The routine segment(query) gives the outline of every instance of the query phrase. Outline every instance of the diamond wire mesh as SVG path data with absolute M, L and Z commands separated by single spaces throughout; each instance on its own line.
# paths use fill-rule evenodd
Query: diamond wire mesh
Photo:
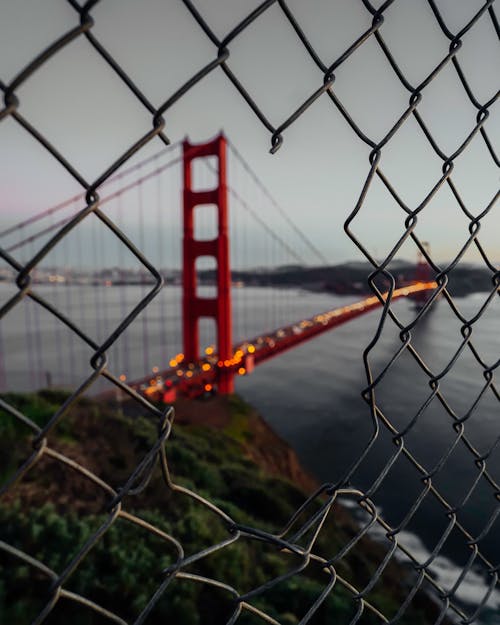
M 488 467 L 488 461 L 498 442 L 497 438 L 486 451 L 479 451 L 467 436 L 467 424 L 484 395 L 500 398 L 494 375 L 500 361 L 488 364 L 473 343 L 475 326 L 498 293 L 499 272 L 480 242 L 481 221 L 492 211 L 498 194 L 482 209 L 471 211 L 460 194 L 453 175 L 455 164 L 479 135 L 496 167 L 499 163 L 487 125 L 499 92 L 484 103 L 476 98 L 459 57 L 468 34 L 482 21 L 489 20 L 497 36 L 500 31 L 493 0 L 487 0 L 459 30 L 452 33 L 434 0 L 424 3 L 450 46 L 446 55 L 418 85 L 411 84 L 384 38 L 383 27 L 396 0 L 388 0 L 376 6 L 367 0 L 360 2 L 371 17 L 371 25 L 333 63 L 322 59 L 285 0 L 265 0 L 220 40 L 191 0 L 181 0 L 201 31 L 215 47 L 214 57 L 159 106 L 153 104 L 93 33 L 94 19 L 91 13 L 100 0 L 91 0 L 83 5 L 68 0 L 75 13 L 75 25 L 45 48 L 8 84 L 0 83 L 4 98 L 0 120 L 12 119 L 49 153 L 85 190 L 86 205 L 24 265 L 2 249 L 1 256 L 17 273 L 17 293 L 1 307 L 0 318 L 13 313 L 25 297 L 55 316 L 93 350 L 92 370 L 42 429 L 17 409 L 1 399 L 1 408 L 32 432 L 32 451 L 1 491 L 12 492 L 27 473 L 36 471 L 41 458 L 51 458 L 67 471 L 75 471 L 103 491 L 108 500 L 108 516 L 58 572 L 50 569 L 42 562 L 6 542 L 0 542 L 1 549 L 49 581 L 46 603 L 33 623 L 48 621 L 57 603 L 63 599 L 91 611 L 105 622 L 125 623 L 120 616 L 67 588 L 68 579 L 120 518 L 129 520 L 144 532 L 154 534 L 172 546 L 177 556 L 134 623 L 143 623 L 173 579 L 183 579 L 225 592 L 234 601 L 229 623 L 237 622 L 244 613 L 261 622 L 278 622 L 259 608 L 257 599 L 284 580 L 312 567 L 325 573 L 323 591 L 311 605 L 303 606 L 300 623 L 312 620 L 329 594 L 341 585 L 350 595 L 354 610 L 346 622 L 401 623 L 419 589 L 426 585 L 434 589 L 434 623 L 478 623 L 491 594 L 498 591 L 498 568 L 481 550 L 481 541 L 493 528 L 498 512 L 498 485 Z M 374 268 L 367 279 L 372 291 L 384 302 L 377 281 L 382 276 L 390 286 L 375 336 L 362 354 L 368 383 L 362 394 L 371 414 L 373 430 L 369 444 L 339 482 L 322 485 L 299 509 L 279 534 L 239 524 L 207 498 L 173 482 L 166 457 L 173 416 L 172 407 L 161 411 L 108 371 L 106 353 L 158 292 L 162 285 L 160 273 L 100 209 L 99 187 L 155 137 L 167 144 L 165 114 L 200 81 L 220 68 L 271 136 L 271 153 L 282 146 L 285 132 L 319 98 L 326 97 L 360 140 L 370 147 L 369 171 L 355 207 L 345 221 L 345 231 Z M 85 39 L 150 114 L 152 126 L 91 182 L 22 114 L 22 99 L 16 94 L 54 55 L 63 55 L 69 44 L 77 39 Z M 39 262 L 91 213 L 130 250 L 154 280 L 154 286 L 101 345 L 32 288 L 31 277 Z M 158 439 L 121 488 L 116 490 L 83 465 L 51 447 L 52 434 L 75 403 L 101 376 L 130 396 L 158 426 Z M 282 19 L 289 23 L 322 77 L 318 88 L 288 117 L 276 125 L 272 123 L 231 68 L 231 50 L 238 45 L 238 38 L 257 20 L 262 20 L 271 7 L 278 8 Z M 394 74 L 409 94 L 408 107 L 381 140 L 375 141 L 366 134 L 335 93 L 336 73 L 359 47 L 374 39 Z M 192 555 L 185 555 L 182 545 L 173 537 L 126 510 L 126 499 L 143 488 L 158 461 L 166 488 L 191 498 L 217 515 L 228 531 L 225 538 Z M 411 116 L 442 163 L 441 176 L 416 209 L 408 207 L 381 168 L 383 151 Z M 239 540 L 255 540 L 290 557 L 290 570 L 284 575 L 270 579 L 245 593 L 213 578 L 190 573 L 190 566 Z M 465 139 L 451 155 L 443 152 L 419 109 L 428 88 L 448 66 L 456 72 L 466 97 L 478 113 Z M 468 238 L 452 261 L 444 267 L 435 262 L 415 231 L 419 217 L 442 185 L 447 185 L 468 222 Z M 377 177 L 406 214 L 404 232 L 382 261 L 376 260 L 352 228 Z M 401 322 L 390 300 L 396 282 L 389 266 L 404 242 L 412 240 L 435 274 L 437 289 L 410 323 Z M 400 429 L 377 402 L 377 389 L 405 352 L 409 353 L 428 380 L 430 394 L 405 426 Z M 439 297 L 444 299 L 460 324 L 462 340 L 446 366 L 439 372 L 426 363 L 412 342 L 412 333 Z M 470 320 L 463 316 L 447 288 L 451 273 L 470 248 L 475 246 L 491 274 L 491 290 L 477 313 Z M 427 470 L 405 445 L 406 439 L 433 401 L 439 401 L 448 416 L 454 439 L 431 470 Z M 404 459 L 420 474 L 422 490 L 398 525 L 393 528 L 377 510 L 377 493 L 397 461 Z M 469 350 L 482 372 L 484 383 L 478 395 L 470 398 L 470 410 L 457 415 L 441 388 L 441 383 L 465 350 Z M 326 557 L 314 553 L 316 544 L 337 499 L 350 498 L 366 515 L 352 538 Z M 434 498 L 448 521 L 431 553 L 423 560 L 402 541 L 405 529 L 427 499 Z M 414 574 L 396 614 L 384 614 L 370 602 L 369 594 L 397 554 L 411 563 Z M 387 551 L 368 583 L 357 589 L 341 573 L 341 564 L 374 527 L 384 538 Z M 450 504 L 434 482 L 457 446 L 464 446 L 478 472 L 471 486 L 457 505 Z M 432 566 L 452 531 L 457 532 L 470 554 L 457 581 L 445 590 L 432 574 Z M 384 429 L 392 438 L 394 449 L 366 492 L 351 486 L 351 479 Z M 483 519 L 483 530 L 473 537 L 459 518 L 479 483 L 486 484 L 495 504 L 491 517 Z M 398 327 L 401 344 L 379 373 L 373 371 L 372 354 L 389 319 Z M 486 581 L 482 594 L 466 609 L 456 598 L 461 583 L 473 571 L 481 573 Z

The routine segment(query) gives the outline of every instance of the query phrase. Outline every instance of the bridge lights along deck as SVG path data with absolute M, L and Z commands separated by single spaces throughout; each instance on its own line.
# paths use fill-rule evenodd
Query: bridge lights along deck
M 218 389 L 218 379 L 222 370 L 228 370 L 237 375 L 245 375 L 251 373 L 255 366 L 293 347 L 335 327 L 373 310 L 385 303 L 389 294 L 385 292 L 380 299 L 375 295 L 351 304 L 330 310 L 262 335 L 234 346 L 232 358 L 219 359 L 214 346 L 210 346 L 205 349 L 205 356 L 197 362 L 186 362 L 184 354 L 180 353 L 169 361 L 170 368 L 160 372 L 157 367 L 153 367 L 153 373 L 158 374 L 154 377 L 136 381 L 130 384 L 135 389 L 158 401 L 172 402 L 178 393 L 192 397 L 214 392 Z M 391 300 L 407 297 L 437 288 L 437 282 L 417 282 L 393 291 Z

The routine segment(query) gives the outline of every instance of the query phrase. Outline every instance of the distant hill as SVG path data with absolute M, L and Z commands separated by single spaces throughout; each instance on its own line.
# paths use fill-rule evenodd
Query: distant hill
M 369 263 L 356 261 L 338 265 L 313 267 L 295 265 L 279 267 L 272 270 L 267 270 L 260 268 L 252 270 L 233 270 L 232 275 L 233 282 L 247 285 L 281 287 L 298 287 L 311 290 L 331 292 L 337 294 L 366 294 L 370 292 L 367 280 L 368 276 L 373 272 L 373 267 Z M 492 278 L 495 274 L 485 267 L 476 266 L 468 264 L 459 264 L 448 275 L 448 283 L 447 287 L 452 296 L 463 296 L 476 292 L 489 292 L 495 287 Z M 390 272 L 396 280 L 397 286 L 403 286 L 415 280 L 416 265 L 405 261 L 394 261 L 389 267 Z M 215 271 L 200 271 L 200 279 L 204 282 L 212 282 L 215 278 Z M 376 283 L 383 290 L 389 286 L 389 281 L 382 276 L 377 276 Z M 431 273 L 430 280 L 435 279 L 435 275 Z

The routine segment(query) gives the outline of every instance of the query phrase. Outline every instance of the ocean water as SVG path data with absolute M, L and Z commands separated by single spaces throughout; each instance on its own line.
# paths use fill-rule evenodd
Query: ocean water
M 256 406 L 269 423 L 297 452 L 304 465 L 322 482 L 336 482 L 343 479 L 373 439 L 376 431 L 369 407 L 360 395 L 367 383 L 361 354 L 374 335 L 380 315 L 374 312 L 355 320 L 262 365 L 250 377 L 238 380 L 238 391 Z M 405 446 L 426 472 L 436 471 L 432 483 L 450 505 L 458 507 L 457 520 L 474 538 L 484 534 L 478 544 L 481 552 L 495 565 L 500 561 L 500 524 L 497 519 L 498 505 L 494 488 L 482 475 L 470 450 L 453 427 L 454 422 L 437 397 L 426 403 L 432 394 L 428 379 L 412 356 L 404 351 L 376 387 L 376 401 L 386 419 L 399 431 L 404 430 L 419 415 L 404 437 Z M 492 480 L 500 480 L 500 450 L 497 445 L 500 429 L 499 401 L 486 382 L 483 371 L 460 332 L 462 326 L 446 301 L 441 300 L 413 332 L 412 344 L 435 376 L 439 377 L 456 355 L 455 365 L 439 380 L 440 390 L 447 405 L 459 419 L 468 416 L 464 423 L 464 436 L 480 455 L 487 455 L 486 466 Z M 407 458 L 400 454 L 379 486 L 373 492 L 372 499 L 384 518 L 394 527 L 401 523 L 423 489 L 422 476 Z M 443 506 L 429 493 L 398 539 L 423 562 L 430 556 L 450 523 Z M 352 484 L 365 490 L 373 486 L 377 478 L 397 452 L 392 433 L 380 422 L 380 429 L 364 460 L 351 477 Z M 462 534 L 454 528 L 434 559 L 432 570 L 445 588 L 452 588 L 471 553 Z M 500 352 L 497 301 L 473 327 L 471 339 L 485 365 L 494 367 Z M 398 327 L 389 319 L 369 358 L 374 378 L 381 372 L 401 345 Z M 487 591 L 478 567 L 469 573 L 459 587 L 460 598 L 470 613 Z M 472 319 L 486 300 L 487 294 L 477 294 L 455 301 L 465 319 Z M 491 624 L 500 622 L 500 592 L 494 591 L 490 597 L 487 610 L 478 622 Z M 409 323 L 416 314 L 410 302 L 401 300 L 393 306 L 402 322 Z
M 402 522 L 423 489 L 422 475 L 403 454 L 394 457 L 398 449 L 382 418 L 375 423 L 361 393 L 368 383 L 361 354 L 376 333 L 380 313 L 373 312 L 351 321 L 259 366 L 252 374 L 237 379 L 237 391 L 260 411 L 269 424 L 296 450 L 304 466 L 322 482 L 336 482 L 351 474 L 351 484 L 365 490 L 373 488 L 372 499 L 387 522 L 394 526 Z M 435 395 L 416 359 L 405 349 L 375 387 L 376 402 L 384 417 L 397 431 L 405 431 L 404 444 L 425 472 L 433 473 L 432 483 L 451 506 L 457 507 L 457 520 L 479 543 L 480 551 L 495 565 L 500 561 L 500 521 L 495 517 L 499 506 L 494 489 L 474 459 L 470 445 L 483 457 L 491 481 L 500 481 L 500 405 L 461 331 L 462 323 L 446 301 L 442 299 L 412 332 L 412 345 L 439 383 L 439 390 L 447 409 Z M 56 386 L 74 386 L 90 373 L 89 361 L 93 350 L 40 307 L 23 300 L 0 324 L 1 355 L 0 380 L 3 389 L 24 390 L 45 386 L 48 381 Z M 115 374 L 125 373 L 129 379 L 141 377 L 155 366 L 166 367 L 169 358 L 180 351 L 180 287 L 167 287 L 109 351 L 109 367 Z M 233 290 L 236 341 L 356 300 L 352 298 L 292 289 L 241 288 Z M 71 319 L 96 342 L 104 340 L 147 292 L 147 287 L 38 286 L 37 291 Z M 399 537 L 423 561 L 432 553 L 449 522 L 442 505 L 429 493 Z M 474 325 L 470 339 L 485 366 L 495 367 L 500 351 L 498 302 L 494 300 Z M 470 554 L 461 533 L 453 528 L 433 564 L 435 573 L 444 587 L 451 587 Z M 368 360 L 375 379 L 402 346 L 397 325 L 389 318 Z M 459 587 L 462 601 L 472 606 L 486 592 L 484 581 L 474 568 Z M 465 319 L 474 319 L 488 295 L 480 293 L 456 300 L 457 309 Z M 409 324 L 416 314 L 410 301 L 398 301 L 393 308 L 402 323 Z M 500 594 L 493 591 L 489 601 L 490 610 L 481 623 L 497 623 L 500 611 Z M 214 326 L 203 323 L 200 338 L 205 345 L 213 341 Z M 16 292 L 12 287 L 0 283 L 0 305 Z M 448 410 L 464 423 L 464 435 L 459 437 Z M 376 479 L 393 459 L 385 479 L 375 488 Z M 349 470 L 363 453 L 365 457 L 353 473 Z

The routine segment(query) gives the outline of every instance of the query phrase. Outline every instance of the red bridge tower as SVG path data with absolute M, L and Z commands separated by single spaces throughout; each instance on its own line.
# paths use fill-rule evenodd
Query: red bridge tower
M 226 138 L 221 134 L 206 144 L 192 145 L 186 139 L 183 143 L 183 334 L 184 355 L 187 362 L 198 362 L 200 358 L 199 333 L 198 321 L 202 317 L 215 318 L 217 339 L 216 350 L 220 361 L 232 359 L 232 323 L 231 308 L 228 223 L 228 208 L 226 178 Z M 215 298 L 202 298 L 197 295 L 196 259 L 203 256 L 216 258 L 217 293 Z M 194 191 L 192 187 L 192 164 L 195 159 L 217 156 L 217 185 L 214 189 Z M 194 224 L 196 217 L 209 205 L 217 206 L 218 225 L 216 238 L 209 240 L 198 240 L 194 238 Z M 220 367 L 217 380 L 218 389 L 221 394 L 233 393 L 234 388 L 232 368 Z

